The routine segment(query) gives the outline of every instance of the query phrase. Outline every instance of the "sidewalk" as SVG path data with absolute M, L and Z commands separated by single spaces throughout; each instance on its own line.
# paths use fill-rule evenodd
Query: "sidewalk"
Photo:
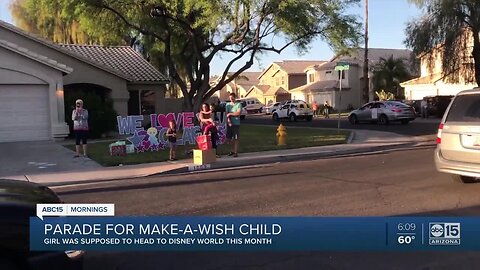
M 374 131 L 358 130 L 353 131 L 348 144 L 312 147 L 306 148 L 260 152 L 240 154 L 238 158 L 228 157 L 221 157 L 213 164 L 206 166 L 194 166 L 191 159 L 183 160 L 172 162 L 163 162 L 125 166 L 96 168 L 91 170 L 70 171 L 53 173 L 36 174 L 8 177 L 15 179 L 26 180 L 51 186 L 56 186 L 98 182 L 122 179 L 128 179 L 147 176 L 164 174 L 187 173 L 193 171 L 209 169 L 220 169 L 264 164 L 289 161 L 304 160 L 327 157 L 347 155 L 378 151 L 425 144 L 423 145 L 433 144 L 434 140 L 432 136 L 413 137 L 403 136 L 392 133 Z

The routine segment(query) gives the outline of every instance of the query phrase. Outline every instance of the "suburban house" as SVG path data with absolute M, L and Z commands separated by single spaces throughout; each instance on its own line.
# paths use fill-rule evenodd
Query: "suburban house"
M 285 60 L 278 62 L 274 62 L 261 73 L 258 78 L 259 84 L 251 87 L 246 96 L 249 97 L 257 97 L 258 99 L 266 104 L 273 102 L 281 101 L 290 99 L 291 97 L 289 90 L 307 84 L 307 78 L 304 71 L 306 67 L 313 65 L 322 64 L 326 61 L 308 60 Z
M 420 100 L 427 96 L 450 95 L 454 95 L 463 90 L 471 89 L 477 86 L 474 79 L 469 80 L 464 77 L 460 78 L 460 82 L 454 83 L 449 82 L 442 74 L 442 68 L 441 51 L 437 49 L 434 53 L 434 60 L 433 65 L 429 67 L 428 61 L 429 55 L 425 54 L 419 56 L 421 65 L 421 72 L 420 77 L 401 83 L 400 85 L 405 88 L 405 95 L 407 100 Z M 471 49 L 465 52 L 465 59 L 469 59 L 463 65 L 472 65 L 474 61 L 468 58 L 474 45 L 472 45 Z
M 261 72 L 243 72 L 214 95 L 222 101 L 228 100 L 228 95 L 231 93 L 235 93 L 239 99 L 245 97 L 247 93 L 252 86 L 258 84 L 259 82 L 258 78 Z M 215 76 L 217 77 L 212 78 L 211 83 L 212 86 L 216 84 L 220 78 L 220 76 Z
M 264 104 L 268 104 L 276 102 L 279 102 L 291 99 L 291 94 L 281 86 L 259 85 L 255 85 L 250 88 L 250 89 L 246 96 L 248 97 L 252 97 L 256 98 L 261 102 Z
M 356 49 L 347 55 L 338 55 L 333 58 L 329 62 L 312 65 L 303 70 L 307 79 L 307 84 L 290 90 L 293 99 L 297 99 L 304 100 L 309 103 L 315 101 L 319 104 L 323 104 L 327 100 L 331 106 L 337 109 L 343 110 L 360 107 L 363 103 L 363 90 L 364 80 L 363 75 L 364 53 L 364 49 Z M 368 53 L 369 66 L 373 66 L 379 62 L 380 58 L 387 58 L 391 56 L 398 58 L 410 59 L 412 53 L 408 50 L 402 49 L 391 49 L 369 48 Z M 334 69 L 340 61 L 341 62 L 349 65 L 349 70 L 343 71 L 340 79 L 340 72 Z
M 39 140 L 46 140 L 56 138 L 63 138 L 69 134 L 69 129 L 65 117 L 65 109 L 70 110 L 74 104 L 64 104 L 64 95 L 69 91 L 75 91 L 79 89 L 88 89 L 94 91 L 98 94 L 112 99 L 114 108 L 119 115 L 159 113 L 166 112 L 165 101 L 165 87 L 168 82 L 167 78 L 157 70 L 138 53 L 130 47 L 120 46 L 116 47 L 81 45 L 60 45 L 38 37 L 0 20 L 0 142 Z

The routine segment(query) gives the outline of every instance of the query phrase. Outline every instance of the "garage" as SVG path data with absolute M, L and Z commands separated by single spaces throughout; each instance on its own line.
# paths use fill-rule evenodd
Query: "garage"
M 0 142 L 25 141 L 47 140 L 51 138 L 49 110 L 48 89 L 48 85 L 0 85 Z

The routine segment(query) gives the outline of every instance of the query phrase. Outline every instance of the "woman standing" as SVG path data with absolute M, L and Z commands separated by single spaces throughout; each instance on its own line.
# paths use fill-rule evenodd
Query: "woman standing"
M 88 111 L 83 108 L 83 101 L 79 98 L 76 102 L 76 108 L 72 111 L 73 128 L 75 136 L 76 142 L 76 154 L 74 157 L 80 157 L 80 149 L 82 145 L 83 151 L 83 155 L 87 157 L 87 140 L 89 128 L 88 123 Z
M 217 142 L 218 132 L 216 127 L 215 116 L 209 105 L 207 103 L 203 103 L 205 104 L 202 104 L 202 109 L 199 114 L 199 118 L 201 122 L 202 130 L 203 134 L 206 135 L 211 134 L 212 148 L 216 150 L 215 151 L 218 158 L 219 156 L 217 153 Z

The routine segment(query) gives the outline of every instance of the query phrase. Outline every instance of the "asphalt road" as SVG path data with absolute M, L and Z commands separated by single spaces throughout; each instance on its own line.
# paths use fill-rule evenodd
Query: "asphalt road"
M 100 184 L 61 188 L 56 190 L 65 202 L 116 203 L 116 215 L 161 215 L 282 216 L 334 216 L 405 215 L 478 215 L 480 211 L 480 184 L 467 185 L 453 182 L 449 176 L 435 172 L 431 149 L 378 153 L 373 155 L 276 164 L 233 170 L 127 180 Z M 162 252 L 138 253 L 88 252 L 84 263 L 85 269 L 377 269 L 477 269 L 480 265 L 480 253 L 469 252 L 361 253 L 308 252 L 256 252 L 244 252 L 240 253 L 226 252 Z
M 418 118 L 411 122 L 407 125 L 403 125 L 400 123 L 393 122 L 388 125 L 383 125 L 364 123 L 352 126 L 344 116 L 340 121 L 340 127 L 346 129 L 360 129 L 389 132 L 396 133 L 401 135 L 418 136 L 435 134 L 437 133 L 439 124 L 442 119 L 432 118 L 427 120 L 420 118 Z M 303 120 L 299 120 L 296 122 L 290 122 L 287 120 L 282 121 L 283 124 L 287 126 L 304 126 L 330 128 L 337 128 L 338 124 L 337 115 L 331 115 L 331 118 L 327 119 L 323 118 L 316 118 L 311 122 L 307 122 Z M 278 123 L 273 121 L 271 115 L 249 115 L 241 123 L 256 124 L 278 125 Z

